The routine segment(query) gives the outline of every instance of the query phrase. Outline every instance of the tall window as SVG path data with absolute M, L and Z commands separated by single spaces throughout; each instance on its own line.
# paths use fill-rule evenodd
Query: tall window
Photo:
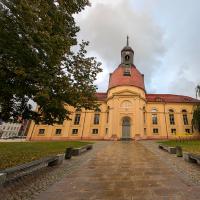
M 76 115 L 75 113 L 74 123 L 75 125 L 79 125 L 80 121 L 81 113 L 80 115 L 81 109 L 79 108 L 77 109 L 76 110 Z
M 99 124 L 100 118 L 100 114 L 101 110 L 100 109 L 96 109 L 95 111 L 94 118 L 94 124 Z
M 80 114 L 77 114 L 75 115 L 74 124 L 77 125 L 80 123 Z
M 169 117 L 170 125 L 175 125 L 174 111 L 171 109 L 169 111 Z
M 187 112 L 186 110 L 182 110 L 183 120 L 184 125 L 188 125 L 188 121 Z
M 107 127 L 105 133 L 107 136 L 108 132 L 108 128 Z
M 152 124 L 156 125 L 157 123 L 158 125 L 157 112 L 156 114 L 157 110 L 156 109 L 152 109 Z
M 107 111 L 107 120 L 106 118 L 108 124 L 109 120 L 109 111 Z
M 99 124 L 100 114 L 95 114 L 94 117 L 94 124 Z
M 108 105 L 107 114 L 107 119 L 106 120 L 108 124 L 109 121 L 109 111 L 110 107 Z
M 146 122 L 146 118 L 145 107 L 143 107 L 143 119 L 144 125 Z

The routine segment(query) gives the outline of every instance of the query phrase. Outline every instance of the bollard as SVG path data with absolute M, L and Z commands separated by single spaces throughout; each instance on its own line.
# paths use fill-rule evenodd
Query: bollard
M 177 157 L 182 157 L 183 156 L 182 149 L 180 146 L 176 146 L 176 153 Z
M 73 148 L 71 147 L 67 148 L 66 147 L 65 155 L 65 159 L 71 159 L 73 150 Z
M 0 186 L 1 188 L 1 184 L 2 186 L 6 180 L 6 173 L 0 173 Z

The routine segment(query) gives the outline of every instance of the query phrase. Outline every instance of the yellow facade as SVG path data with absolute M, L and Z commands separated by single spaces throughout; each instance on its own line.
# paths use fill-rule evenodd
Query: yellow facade
M 134 52 L 130 47 L 126 46 L 122 51 L 122 62 L 118 68 L 111 74 L 108 89 L 106 93 L 100 93 L 100 95 L 104 97 L 98 100 L 100 104 L 99 111 L 81 109 L 81 111 L 69 106 L 66 108 L 73 112 L 70 117 L 73 120 L 65 120 L 62 125 L 56 125 L 52 126 L 48 125 L 36 125 L 32 120 L 28 134 L 27 139 L 32 140 L 78 140 L 82 139 L 89 140 L 106 140 L 129 139 L 137 139 L 170 138 L 178 136 L 189 135 L 194 134 L 192 128 L 191 122 L 194 105 L 199 104 L 199 101 L 190 97 L 177 95 L 147 94 L 143 84 L 144 76 L 138 71 L 133 63 Z M 131 56 L 129 61 L 127 55 Z

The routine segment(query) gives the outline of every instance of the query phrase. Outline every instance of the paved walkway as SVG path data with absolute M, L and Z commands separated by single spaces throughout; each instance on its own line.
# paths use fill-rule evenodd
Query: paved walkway
M 170 167 L 166 165 L 152 153 L 145 148 L 142 144 L 135 142 L 110 142 L 89 159 L 81 164 L 78 168 L 74 169 L 71 173 L 64 176 L 61 180 L 50 187 L 45 191 L 39 194 L 36 200 L 106 200 L 136 200 L 134 199 L 143 200 L 147 199 L 160 200 L 183 200 L 187 199 L 194 200 L 200 199 L 200 186 L 188 186 Z

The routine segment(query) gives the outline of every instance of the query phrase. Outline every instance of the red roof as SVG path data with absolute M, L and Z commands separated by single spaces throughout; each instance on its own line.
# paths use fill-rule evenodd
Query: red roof
M 96 96 L 99 101 L 105 101 L 107 97 L 107 93 L 99 92 L 98 93 L 97 91 Z
M 148 102 L 158 102 L 175 103 L 200 103 L 200 100 L 190 97 L 181 95 L 167 94 L 146 94 L 147 103 Z M 99 92 L 98 93 L 97 91 L 96 96 L 99 102 L 100 101 L 105 101 L 107 98 L 107 93 Z
M 111 74 L 110 75 L 109 84 L 108 89 L 110 89 L 117 86 L 134 86 L 142 89 L 145 90 L 144 81 L 144 75 L 140 73 L 134 65 L 132 66 L 131 67 L 131 76 L 125 76 L 123 75 L 124 71 L 124 67 L 121 65 Z
M 146 98 L 148 102 L 159 102 L 176 103 L 200 103 L 200 100 L 192 98 L 192 97 L 185 96 L 181 95 L 167 94 L 146 94 Z

